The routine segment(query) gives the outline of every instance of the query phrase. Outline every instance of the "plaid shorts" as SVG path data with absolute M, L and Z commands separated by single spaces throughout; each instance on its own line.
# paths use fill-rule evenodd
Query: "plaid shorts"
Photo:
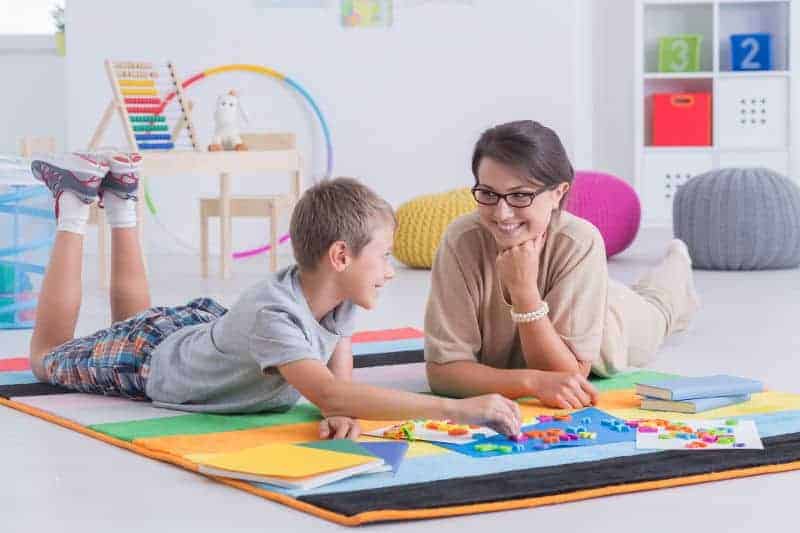
M 145 389 L 149 371 L 152 350 L 171 333 L 185 327 L 213 321 L 227 312 L 225 308 L 210 298 L 198 298 L 183 306 L 150 308 L 128 319 L 116 323 L 89 336 L 73 339 L 59 346 L 44 357 L 43 364 L 50 383 L 81 392 L 121 396 L 133 399 L 146 399 Z

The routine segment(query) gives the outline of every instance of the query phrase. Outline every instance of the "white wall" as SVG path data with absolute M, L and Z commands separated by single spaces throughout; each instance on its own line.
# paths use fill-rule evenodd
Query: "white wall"
M 634 0 L 593 0 L 592 39 L 593 46 L 590 54 L 584 56 L 591 62 L 593 99 L 593 109 L 586 126 L 593 131 L 593 169 L 610 173 L 632 183 L 634 179 L 634 119 L 632 103 L 633 98 L 634 46 Z
M 588 95 L 585 84 L 590 82 L 584 68 L 576 65 L 576 47 L 586 47 L 587 36 L 575 17 L 585 0 L 475 0 L 471 3 L 396 1 L 394 25 L 387 29 L 343 29 L 339 23 L 338 1 L 327 2 L 324 9 L 267 9 L 257 0 L 173 2 L 142 0 L 122 14 L 118 3 L 70 0 L 67 15 L 67 102 L 68 142 L 71 148 L 84 148 L 111 94 L 102 64 L 104 59 L 173 60 L 184 77 L 217 65 L 242 62 L 270 66 L 297 80 L 313 95 L 329 121 L 335 147 L 335 174 L 360 176 L 395 205 L 419 194 L 441 191 L 470 184 L 469 158 L 474 141 L 484 128 L 511 119 L 534 118 L 556 129 L 579 167 L 591 166 L 592 145 L 576 127 L 582 123 Z M 215 96 L 229 88 L 239 88 L 254 130 L 287 130 L 296 132 L 314 177 L 325 168 L 321 137 L 311 114 L 299 97 L 271 79 L 243 73 L 216 76 L 201 82 L 188 91 L 197 106 L 196 127 L 205 145 L 213 128 L 211 117 Z M 166 225 L 185 240 L 197 243 L 196 196 L 216 192 L 216 178 L 209 176 L 176 180 L 152 179 L 151 188 Z M 235 248 L 261 244 L 264 224 L 241 221 L 234 228 Z M 178 249 L 162 237 L 148 239 L 151 251 Z M 116 120 L 105 144 L 122 144 L 121 131 Z M 238 182 L 234 191 L 260 192 L 258 188 Z
M 0 69 L 2 73 L 0 87 L 0 153 L 18 153 L 19 138 L 26 136 L 54 136 L 58 146 L 65 147 L 66 101 L 64 87 L 64 58 L 56 55 L 54 41 L 52 35 L 0 35 Z

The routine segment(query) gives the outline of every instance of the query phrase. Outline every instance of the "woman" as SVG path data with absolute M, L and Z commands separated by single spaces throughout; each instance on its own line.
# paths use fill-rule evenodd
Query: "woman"
M 693 288 L 690 258 L 684 242 L 672 240 L 662 261 L 631 288 L 608 279 L 604 241 L 595 226 L 562 210 L 575 173 L 556 133 L 532 120 L 501 124 L 484 132 L 475 147 L 471 164 L 476 183 L 471 191 L 478 205 L 476 212 L 460 217 L 449 226 L 438 250 L 432 273 L 432 285 L 425 316 L 427 374 L 433 392 L 461 397 L 496 391 L 511 398 L 534 395 L 547 405 L 560 408 L 578 408 L 595 403 L 597 392 L 586 378 L 591 370 L 604 377 L 649 362 L 665 337 L 686 327 L 698 304 Z

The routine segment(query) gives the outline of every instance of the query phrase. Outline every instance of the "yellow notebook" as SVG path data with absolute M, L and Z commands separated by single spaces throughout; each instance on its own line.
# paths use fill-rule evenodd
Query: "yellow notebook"
M 287 488 L 310 489 L 358 474 L 386 471 L 387 467 L 382 459 L 372 456 L 337 452 L 321 449 L 282 443 L 276 443 L 232 452 L 209 454 L 190 454 L 186 458 L 198 464 L 199 471 L 206 474 L 267 483 Z

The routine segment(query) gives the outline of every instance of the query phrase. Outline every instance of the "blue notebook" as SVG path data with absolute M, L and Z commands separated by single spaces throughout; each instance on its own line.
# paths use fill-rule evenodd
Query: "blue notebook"
M 643 397 L 641 403 L 641 408 L 647 410 L 668 411 L 692 414 L 727 406 L 745 402 L 750 400 L 750 394 L 744 394 L 746 395 L 726 396 L 675 401 L 648 397 Z
M 653 381 L 647 381 L 636 384 L 636 393 L 645 396 L 666 400 L 681 400 L 742 395 L 763 391 L 763 384 L 758 381 L 739 377 L 724 375 L 713 375 L 715 376 L 691 377 Z

